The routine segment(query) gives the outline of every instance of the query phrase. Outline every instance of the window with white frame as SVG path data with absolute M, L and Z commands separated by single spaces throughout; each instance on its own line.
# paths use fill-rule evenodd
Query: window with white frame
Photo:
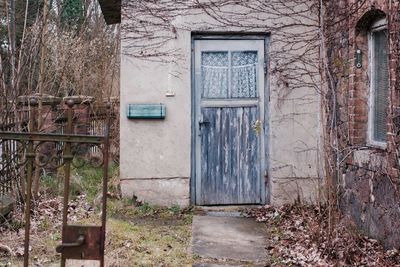
M 370 62 L 370 75 L 369 114 L 369 141 L 372 145 L 376 145 L 382 147 L 386 146 L 387 134 L 387 125 L 386 127 L 388 101 L 389 87 L 388 42 L 387 24 L 385 18 L 374 23 L 371 28 L 369 38 Z

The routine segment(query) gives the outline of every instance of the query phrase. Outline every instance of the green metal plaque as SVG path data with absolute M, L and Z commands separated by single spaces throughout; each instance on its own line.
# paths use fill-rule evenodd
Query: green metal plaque
M 127 107 L 127 118 L 130 119 L 164 119 L 166 115 L 166 108 L 164 104 L 128 104 Z

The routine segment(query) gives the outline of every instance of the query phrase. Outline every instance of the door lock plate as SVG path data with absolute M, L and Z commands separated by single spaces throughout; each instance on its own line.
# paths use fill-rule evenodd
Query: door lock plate
M 61 253 L 63 259 L 93 260 L 102 260 L 102 253 L 101 226 L 85 226 L 71 225 L 67 225 L 63 227 L 63 237 L 62 244 L 57 247 L 57 252 Z

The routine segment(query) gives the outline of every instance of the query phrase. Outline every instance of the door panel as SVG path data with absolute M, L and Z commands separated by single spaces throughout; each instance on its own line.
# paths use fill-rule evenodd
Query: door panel
M 202 108 L 203 119 L 205 123 L 201 128 L 201 174 L 202 198 L 205 204 L 245 204 L 258 203 L 260 199 L 260 163 L 259 158 L 260 150 L 259 137 L 257 133 L 253 128 L 253 122 L 257 121 L 259 117 L 259 107 L 244 107 L 242 108 Z
M 202 40 L 195 43 L 195 117 L 194 121 L 196 166 L 196 204 L 203 205 L 238 204 L 254 204 L 261 203 L 261 175 L 263 166 L 264 154 L 264 98 L 259 96 L 264 96 L 264 40 Z

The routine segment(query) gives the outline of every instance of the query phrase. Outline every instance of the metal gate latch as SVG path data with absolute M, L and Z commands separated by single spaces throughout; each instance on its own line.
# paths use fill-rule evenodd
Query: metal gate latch
M 63 243 L 59 245 L 56 247 L 56 251 L 61 254 L 64 248 L 68 248 L 79 247 L 83 245 L 85 241 L 85 237 L 83 235 L 79 235 L 78 240 L 77 238 L 76 242 L 68 243 Z
M 102 236 L 103 226 L 91 226 L 65 225 L 63 228 L 63 234 L 62 243 L 56 247 L 56 251 L 61 254 L 63 260 L 69 259 L 86 260 L 102 260 L 104 255 L 104 240 Z

